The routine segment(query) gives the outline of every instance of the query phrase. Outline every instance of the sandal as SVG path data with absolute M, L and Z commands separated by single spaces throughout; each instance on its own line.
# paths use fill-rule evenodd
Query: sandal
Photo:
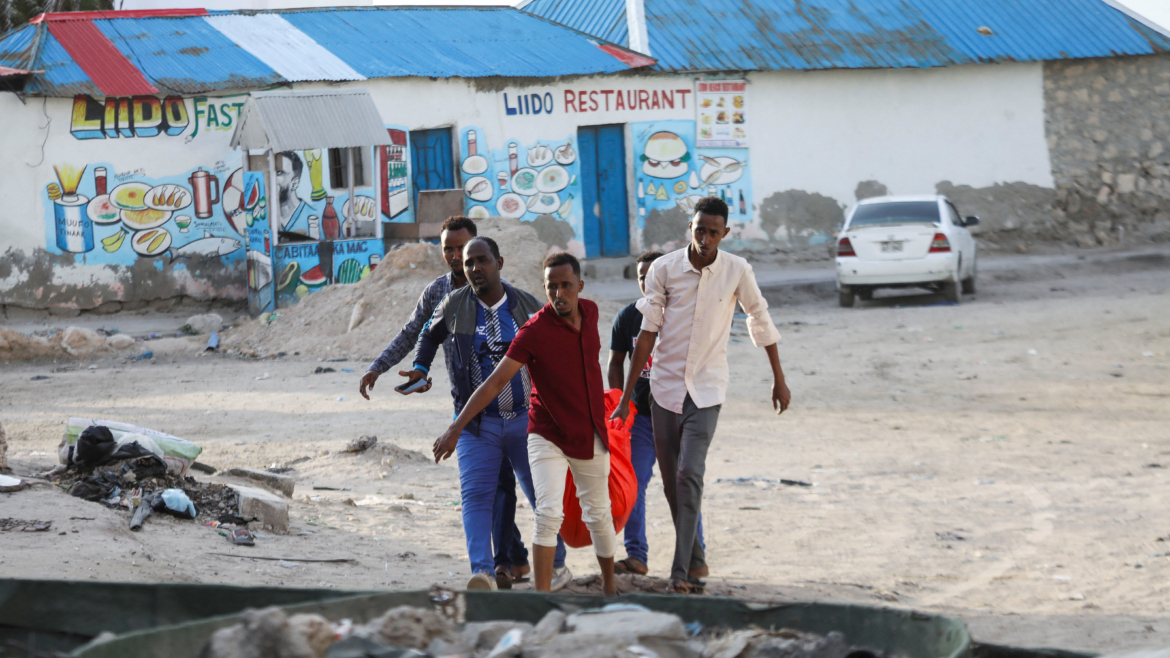
M 666 593 L 685 594 L 690 594 L 692 591 L 692 586 L 688 581 L 681 579 L 671 578 L 666 589 Z
M 254 535 L 248 530 L 244 528 L 236 528 L 231 530 L 230 534 L 228 535 L 228 539 L 233 545 L 254 546 Z
M 495 579 L 498 590 L 508 590 L 512 589 L 513 579 L 510 572 L 510 569 L 506 567 L 497 567 L 495 571 Z
M 648 566 L 640 560 L 630 557 L 624 559 L 614 563 L 614 570 L 616 574 L 648 575 Z

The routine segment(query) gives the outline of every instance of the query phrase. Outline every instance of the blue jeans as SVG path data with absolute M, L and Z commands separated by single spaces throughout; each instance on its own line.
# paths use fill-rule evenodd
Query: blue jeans
M 535 508 L 535 494 L 527 454 L 527 417 L 523 414 L 511 420 L 485 414 L 480 417 L 480 426 L 478 436 L 465 431 L 460 436 L 457 448 L 457 455 L 460 471 L 462 516 L 472 573 L 494 573 L 494 557 L 492 549 L 493 512 L 500 483 L 500 467 L 507 460 L 511 462 L 517 479 L 531 505 Z M 563 567 L 565 550 L 559 536 L 555 565 Z
M 501 463 L 498 486 L 493 507 L 493 521 L 492 536 L 495 549 L 494 563 L 497 569 L 509 569 L 514 566 L 529 565 L 528 554 L 515 521 L 516 501 L 516 481 L 510 459 L 505 458 Z
M 652 477 L 656 456 L 652 423 L 650 416 L 638 414 L 631 431 L 631 460 L 636 476 L 638 488 L 636 503 L 624 528 L 624 543 L 628 557 L 639 560 L 644 564 L 648 564 L 648 543 L 646 538 L 645 505 L 645 494 L 648 484 Z M 702 526 L 702 520 L 700 515 L 698 530 L 699 543 L 705 548 Z

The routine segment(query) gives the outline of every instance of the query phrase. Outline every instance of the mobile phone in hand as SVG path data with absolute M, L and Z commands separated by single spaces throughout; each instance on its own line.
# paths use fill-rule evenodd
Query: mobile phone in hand
M 412 383 L 407 382 L 395 387 L 395 390 L 401 393 L 411 393 L 429 384 L 429 380 L 425 377 L 419 379 Z

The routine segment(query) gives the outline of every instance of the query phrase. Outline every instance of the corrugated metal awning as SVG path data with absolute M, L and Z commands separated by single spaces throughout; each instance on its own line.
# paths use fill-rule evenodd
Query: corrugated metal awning
M 245 104 L 231 141 L 232 148 L 265 150 L 270 149 L 276 152 L 318 148 L 339 148 L 378 145 L 392 145 L 384 123 L 368 91 L 364 89 L 285 91 L 251 92 Z
M 0 77 L 5 77 L 27 75 L 31 75 L 34 73 L 31 71 L 0 66 Z

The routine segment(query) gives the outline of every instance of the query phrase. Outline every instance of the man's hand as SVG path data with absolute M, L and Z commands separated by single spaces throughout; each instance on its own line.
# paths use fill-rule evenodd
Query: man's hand
M 415 369 L 410 371 L 399 371 L 399 375 L 407 378 L 407 381 L 399 386 L 406 388 L 427 376 L 425 372 L 421 370 Z M 408 395 L 414 393 L 423 393 L 427 391 L 432 387 L 433 383 L 428 380 L 427 384 L 416 390 L 408 392 L 398 391 L 403 395 Z
M 368 400 L 370 399 L 367 390 L 372 391 L 378 378 L 381 374 L 373 369 L 364 374 L 360 381 L 359 392 L 361 396 Z
M 433 443 L 433 451 L 436 463 L 448 458 L 455 452 L 460 433 L 454 427 L 450 427 Z
M 609 420 L 620 420 L 623 425 L 625 424 L 630 412 L 629 408 L 630 404 L 629 399 L 628 401 L 624 395 L 612 413 Z
M 784 380 L 785 379 L 776 379 L 773 384 L 772 391 L 772 401 L 774 409 L 776 409 L 778 415 L 783 413 L 789 406 L 791 398 L 790 392 Z

